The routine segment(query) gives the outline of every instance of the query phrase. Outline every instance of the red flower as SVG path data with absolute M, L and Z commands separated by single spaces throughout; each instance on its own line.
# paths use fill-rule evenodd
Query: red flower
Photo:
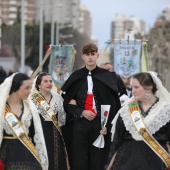
M 46 45 L 45 48 L 47 51 L 50 47 L 50 45 Z
M 5 166 L 2 160 L 0 158 L 0 170 L 5 170 Z
M 104 114 L 105 118 L 108 114 L 108 111 L 105 111 Z

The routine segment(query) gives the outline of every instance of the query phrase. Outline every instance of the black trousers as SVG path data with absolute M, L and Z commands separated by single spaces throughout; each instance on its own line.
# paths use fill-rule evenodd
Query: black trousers
M 73 163 L 73 169 L 71 170 L 103 170 L 104 168 L 104 162 L 103 164 L 104 158 L 104 148 L 100 149 L 94 146 L 93 147 L 93 142 L 96 140 L 100 133 L 101 127 L 101 122 L 100 118 L 96 118 L 92 121 L 88 121 L 87 119 L 83 118 L 79 118 L 74 120 L 73 133 L 73 144 L 72 142 L 73 148 L 73 155 L 72 159 Z

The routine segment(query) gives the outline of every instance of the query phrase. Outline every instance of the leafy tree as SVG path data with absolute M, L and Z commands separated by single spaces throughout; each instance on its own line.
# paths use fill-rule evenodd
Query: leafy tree
M 35 24 L 31 24 L 33 25 L 26 25 L 25 28 L 25 51 L 26 65 L 27 65 L 31 66 L 34 70 L 38 67 L 39 63 L 39 25 Z M 8 26 L 4 24 L 2 24 L 2 46 L 8 45 L 12 52 L 12 55 L 18 59 L 19 60 L 21 56 L 21 24 L 19 23 L 20 19 L 18 17 L 18 19 L 14 25 Z M 74 67 L 74 69 L 80 68 L 83 64 L 83 62 L 81 58 L 81 50 L 84 44 L 91 41 L 90 40 L 85 34 L 82 34 L 77 31 L 79 30 L 77 30 L 70 28 L 62 28 L 64 29 L 60 29 L 60 33 L 64 35 L 74 35 L 71 37 L 67 37 L 63 39 L 66 45 L 67 44 L 73 44 L 75 47 L 76 52 L 77 50 L 76 57 Z M 43 33 L 44 33 L 43 40 L 43 55 L 45 55 L 46 51 L 45 46 L 50 44 L 51 30 L 51 24 L 49 23 L 45 23 Z M 49 58 L 45 63 L 43 67 L 43 70 L 47 71 L 48 70 Z

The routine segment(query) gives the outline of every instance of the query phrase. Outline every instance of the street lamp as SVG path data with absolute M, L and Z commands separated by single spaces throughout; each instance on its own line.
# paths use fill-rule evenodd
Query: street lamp
M 51 15 L 52 19 L 50 20 L 52 20 L 51 25 L 51 45 L 54 45 L 54 22 L 53 11 L 52 13 L 52 17 Z M 59 38 L 57 38 L 59 35 L 59 24 L 58 23 L 59 21 L 56 21 L 56 45 L 57 43 Z M 63 7 L 63 5 L 61 4 L 57 4 L 59 5 L 54 5 L 53 7 L 52 4 L 50 8 L 58 6 L 56 7 Z M 59 16 L 58 19 L 59 20 Z
M 25 16 L 24 18 L 25 12 L 25 0 L 22 0 L 21 3 L 21 58 L 20 62 L 21 66 L 20 68 L 20 72 L 24 72 L 25 64 L 25 21 L 24 23 Z
M 69 34 L 65 35 L 66 34 L 59 33 L 59 39 L 63 39 L 72 38 L 73 36 L 73 34 Z M 72 28 L 73 27 L 72 24 L 68 23 L 69 24 L 66 24 L 59 28 L 62 28 L 60 29 L 67 28 Z
M 40 40 L 39 45 L 39 64 L 40 64 L 43 58 L 43 12 L 45 9 L 49 9 L 55 7 L 61 7 L 64 5 L 60 4 L 51 5 L 47 4 L 40 4 L 40 29 L 39 42 Z M 54 44 L 54 20 L 52 15 L 51 28 L 51 44 Z
M 43 6 L 41 3 L 40 8 L 40 28 L 39 43 L 39 66 L 41 62 L 43 57 Z M 40 71 L 42 71 L 41 69 Z

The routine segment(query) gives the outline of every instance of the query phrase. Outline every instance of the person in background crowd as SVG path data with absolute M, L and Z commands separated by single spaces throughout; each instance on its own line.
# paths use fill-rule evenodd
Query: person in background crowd
M 126 78 L 122 76 L 121 77 L 125 85 L 127 94 L 125 94 L 121 96 L 120 97 L 121 106 L 123 106 L 126 101 L 130 98 L 132 97 L 132 93 L 131 82 L 131 77 L 127 78 Z
M 170 143 L 170 96 L 169 92 L 165 89 L 160 80 L 155 72 L 143 72 L 137 74 L 133 76 L 132 81 L 132 92 L 133 96 L 119 111 L 112 122 L 113 126 L 111 131 L 112 133 L 113 140 L 108 160 L 108 164 L 107 170 L 147 170 L 161 170 L 170 168 L 170 157 L 168 153 L 167 143 Z M 116 151 L 117 152 L 116 157 L 115 155 Z M 115 156 L 115 160 L 114 159 L 113 155 Z
M 127 94 L 129 98 L 132 97 L 132 92 L 131 81 L 131 77 L 127 78 L 126 78 L 122 76 L 121 77 L 126 87 Z
M 125 94 L 126 96 L 127 94 L 127 92 L 126 87 L 124 83 L 119 75 L 117 75 L 117 80 L 118 78 L 117 82 L 118 90 L 119 97 L 120 97 Z M 105 69 L 111 72 L 115 71 L 114 70 L 112 65 L 108 62 L 101 64 L 100 67 L 101 68 Z
M 57 89 L 54 84 L 52 80 L 52 77 L 47 73 L 43 72 L 38 75 L 34 80 L 31 91 L 31 98 L 37 109 L 40 117 L 44 134 L 47 151 L 49 162 L 49 170 L 68 170 L 69 168 L 67 153 L 60 126 L 62 126 L 65 124 L 65 120 L 66 114 L 64 111 L 63 106 L 63 100 L 61 96 L 57 93 Z
M 118 79 L 116 74 L 105 69 L 99 68 L 96 63 L 99 57 L 97 45 L 89 43 L 84 46 L 82 50 L 82 58 L 86 66 L 82 68 L 73 72 L 67 80 L 61 89 L 64 92 L 62 93 L 64 100 L 64 108 L 68 116 L 73 115 L 72 121 L 63 127 L 65 140 L 70 152 L 69 153 L 73 163 L 71 167 L 74 170 L 103 170 L 108 154 L 110 146 L 111 136 L 110 130 L 111 126 L 111 121 L 114 117 L 120 107 L 120 103 L 118 95 L 118 88 L 117 84 L 120 79 Z M 105 128 L 101 130 L 101 105 L 105 105 L 103 104 L 111 106 L 107 123 Z M 93 145 L 93 142 L 96 140 L 100 133 L 105 135 L 105 148 L 98 148 Z
M 10 69 L 7 75 L 8 77 L 12 75 L 14 72 Z
M 117 75 L 117 79 L 118 79 L 117 83 L 118 87 L 118 91 L 119 97 L 121 104 L 122 105 L 128 97 L 127 94 L 128 94 L 126 86 L 119 75 Z M 106 62 L 107 63 L 100 64 L 100 68 L 106 69 L 107 70 L 111 72 L 113 72 L 113 70 L 114 70 L 112 65 L 110 63 Z
M 5 170 L 13 170 L 11 169 L 19 170 L 23 169 L 28 170 L 48 170 L 48 160 L 46 148 L 42 129 L 41 122 L 37 113 L 34 106 L 28 97 L 30 93 L 31 81 L 29 77 L 25 74 L 21 73 L 13 73 L 10 77 L 6 78 L 4 82 L 0 86 L 0 95 L 1 93 L 0 102 L 1 103 L 0 112 L 0 158 L 3 162 L 5 166 Z
M 7 76 L 6 73 L 6 71 L 2 68 L 4 67 L 0 66 L 0 84 L 3 83 L 3 82 Z
M 100 67 L 109 71 L 112 72 L 114 71 L 113 66 L 108 62 L 101 64 Z

